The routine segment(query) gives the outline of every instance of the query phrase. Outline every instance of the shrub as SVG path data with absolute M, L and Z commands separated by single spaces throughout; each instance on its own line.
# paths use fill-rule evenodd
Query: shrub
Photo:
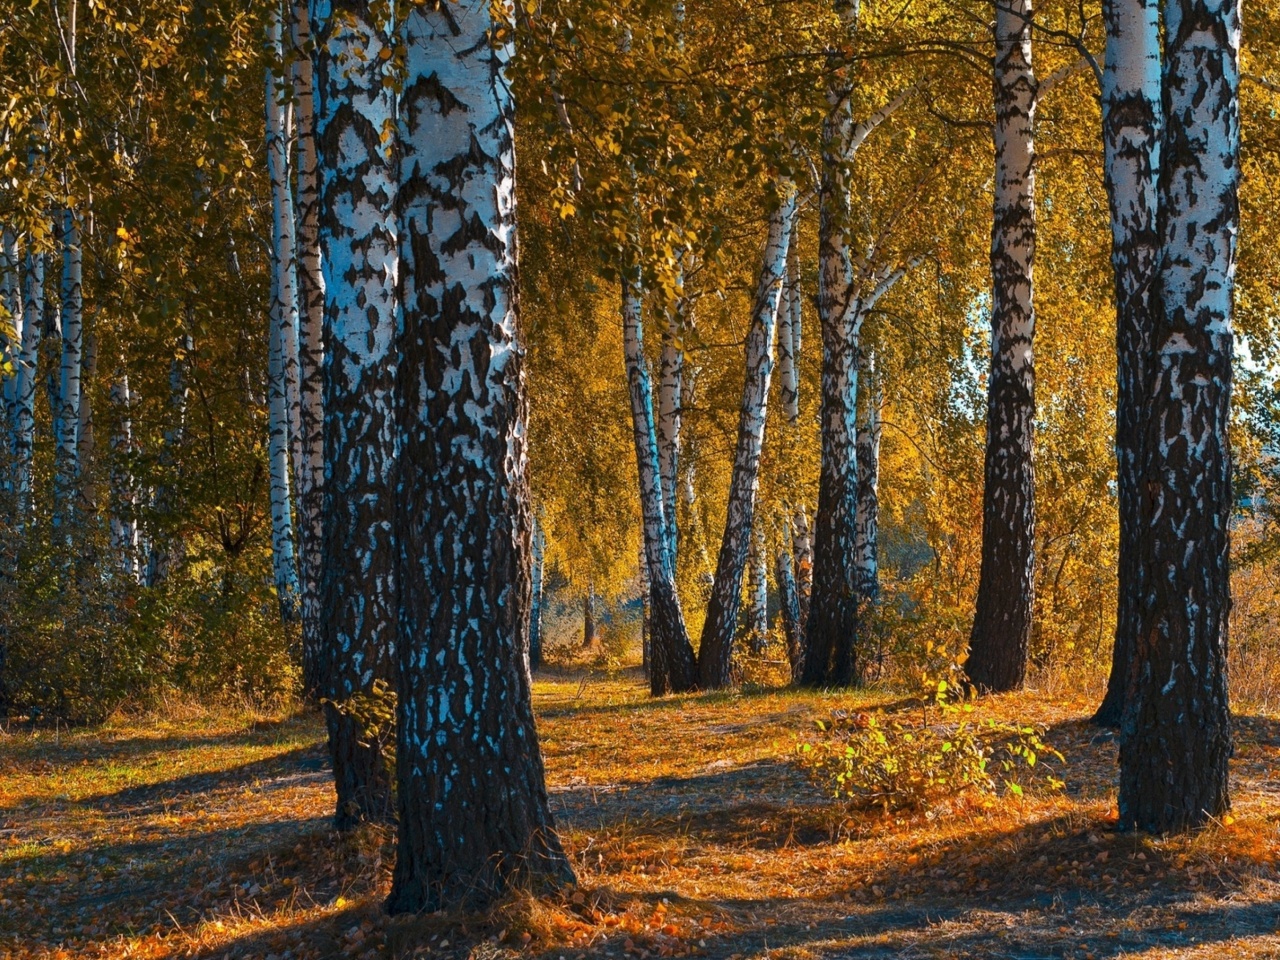
M 1002 786 L 1015 795 L 1023 794 L 1022 775 L 1033 770 L 1044 755 L 1063 760 L 1062 755 L 1043 740 L 1043 731 L 1038 727 L 988 718 L 975 720 L 973 703 L 957 704 L 947 702 L 948 684 L 939 681 L 935 703 L 943 722 L 929 724 L 927 712 L 921 725 L 911 725 L 884 715 L 836 712 L 830 719 L 816 721 L 819 740 L 797 744 L 798 761 L 818 787 L 855 810 L 917 811 L 971 791 L 994 793 Z M 1062 782 L 1046 774 L 1047 786 L 1060 789 Z

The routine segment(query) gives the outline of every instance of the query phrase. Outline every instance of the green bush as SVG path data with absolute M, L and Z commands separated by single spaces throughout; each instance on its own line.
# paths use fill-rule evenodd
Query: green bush
M 921 725 L 906 724 L 895 717 L 837 712 L 830 719 L 816 721 L 819 739 L 796 745 L 798 761 L 818 787 L 855 810 L 892 812 L 925 810 L 941 801 L 972 791 L 995 793 L 1002 786 L 1016 796 L 1023 792 L 1022 778 L 1046 756 L 1062 760 L 1062 755 L 1043 740 L 1043 731 L 1034 726 L 991 719 L 975 720 L 971 702 L 958 705 L 947 702 L 948 686 L 944 681 L 938 683 L 936 706 L 941 722 L 930 724 L 927 709 Z M 1051 788 L 1060 788 L 1062 782 L 1046 774 L 1043 781 Z

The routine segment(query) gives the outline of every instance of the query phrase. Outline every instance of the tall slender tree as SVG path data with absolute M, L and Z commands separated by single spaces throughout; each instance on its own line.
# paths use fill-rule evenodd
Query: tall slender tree
M 13 450 L 15 466 L 15 492 L 18 529 L 23 530 L 32 513 L 32 494 L 35 422 L 35 403 L 40 341 L 43 333 L 45 257 L 29 249 L 26 254 L 23 282 L 23 304 L 20 337 L 21 348 L 18 361 L 15 412 L 13 428 Z
M 1162 247 L 1158 276 L 1160 303 L 1152 333 L 1151 382 L 1141 478 L 1143 594 L 1120 734 L 1120 825 L 1158 832 L 1186 830 L 1222 816 L 1229 808 L 1228 762 L 1232 753 L 1226 659 L 1230 597 L 1229 522 L 1233 507 L 1229 436 L 1232 378 L 1234 287 L 1239 227 L 1240 129 L 1239 95 L 1241 22 L 1239 0 L 1170 0 L 1165 4 L 1162 97 L 1165 117 L 1159 194 Z
M 1036 237 L 1034 148 L 1033 133 L 1037 93 L 1032 63 L 1032 0 L 1014 0 L 997 6 L 994 28 L 995 174 L 992 240 L 991 349 L 984 481 L 982 555 L 976 609 L 965 670 L 969 681 L 983 691 L 1006 691 L 1023 686 L 1034 606 L 1035 522 L 1033 449 L 1035 413 L 1033 271 Z
M 271 56 L 266 70 L 265 110 L 267 165 L 271 189 L 272 227 L 268 355 L 268 450 L 272 536 L 273 571 L 281 616 L 287 623 L 297 619 L 300 587 L 296 555 L 290 475 L 298 476 L 301 458 L 291 458 L 291 450 L 298 447 L 294 425 L 297 420 L 296 306 L 291 193 L 289 187 L 288 158 L 289 125 L 286 105 L 277 72 L 282 55 L 282 25 L 278 7 L 271 10 L 267 27 L 267 49 Z
M 1093 719 L 1100 725 L 1117 727 L 1122 719 L 1143 594 L 1141 491 L 1154 317 L 1152 311 L 1160 307 L 1155 273 L 1162 244 L 1158 225 L 1160 150 L 1163 122 L 1161 99 L 1160 9 L 1158 0 L 1109 0 L 1103 5 L 1107 34 L 1102 90 L 1104 169 L 1110 204 L 1116 309 L 1117 382 L 1116 425 L 1117 488 L 1119 508 L 1118 600 L 1113 658 L 1106 694 Z
M 397 611 L 396 545 L 392 529 L 397 438 L 393 405 L 396 370 L 394 337 L 398 307 L 398 229 L 395 211 L 398 171 L 394 146 L 395 100 L 390 71 L 392 42 L 379 5 L 362 0 L 320 0 L 313 8 L 316 136 L 321 174 L 318 221 L 324 276 L 324 326 L 323 389 L 325 462 L 321 607 L 324 612 L 319 668 L 337 796 L 335 823 L 341 830 L 367 819 L 382 819 L 392 812 L 389 775 L 376 738 L 367 736 L 346 704 L 357 694 L 370 694 L 376 681 L 392 678 Z
M 883 394 L 880 380 L 875 367 L 875 354 L 869 351 L 864 354 L 863 379 L 865 401 L 864 410 L 857 429 L 856 452 L 858 473 L 857 533 L 855 543 L 855 563 L 858 594 L 863 605 L 874 603 L 879 594 L 879 553 L 878 549 L 879 503 L 878 497 Z
M 110 436 L 112 454 L 111 481 L 111 510 L 110 521 L 112 549 L 125 576 L 137 581 L 140 575 L 138 526 L 137 521 L 137 491 L 129 460 L 135 454 L 132 423 L 132 397 L 127 372 L 122 368 L 117 370 L 110 394 L 115 420 L 115 427 Z
M 394 913 L 488 903 L 512 883 L 571 883 L 573 874 L 553 828 L 523 655 L 528 650 L 531 528 L 525 441 L 527 429 L 523 355 L 517 305 L 517 248 L 513 101 L 505 70 L 514 50 L 510 7 L 502 3 L 415 6 L 404 20 L 405 83 L 400 108 L 400 136 L 404 151 L 400 180 L 403 321 L 398 340 L 401 363 L 395 404 L 403 458 L 395 528 L 400 547 L 398 780 L 399 838 L 389 909 Z
M 661 477 L 661 463 L 654 421 L 651 379 L 643 345 L 642 304 L 638 284 L 638 269 L 632 268 L 623 272 L 621 287 L 624 348 L 639 478 L 643 539 L 649 584 L 650 620 L 650 687 L 654 695 L 692 690 L 697 684 L 698 668 L 675 583 L 675 558 L 671 550 L 667 513 L 675 506 L 664 501 Z
M 773 368 L 780 300 L 786 277 L 787 258 L 795 216 L 796 189 L 788 180 L 778 182 L 778 206 L 770 213 L 768 233 L 756 288 L 753 312 L 746 343 L 746 373 L 739 413 L 738 439 L 728 499 L 726 522 L 699 652 L 699 681 L 703 689 L 718 689 L 732 684 L 732 652 L 741 600 L 744 573 L 751 545 L 767 411 L 767 401 Z
M 319 666 L 323 616 L 320 588 L 322 562 L 324 461 L 323 384 L 323 335 L 325 296 L 319 237 L 319 177 L 315 122 L 314 80 L 308 0 L 293 0 L 290 22 L 295 151 L 293 163 L 297 278 L 300 442 L 302 466 L 295 476 L 301 588 L 302 674 L 303 688 L 310 696 L 319 693 Z
M 62 351 L 61 356 L 56 427 L 55 508 L 52 517 L 53 526 L 59 527 L 70 521 L 79 472 L 78 443 L 83 335 L 83 304 L 81 232 L 80 219 L 72 209 L 65 209 L 62 215 L 61 237 L 62 269 L 60 304 L 61 308 Z
M 856 429 L 858 379 L 857 360 L 862 322 L 878 301 L 901 277 L 904 271 L 875 263 L 875 249 L 859 258 L 852 247 L 852 163 L 861 145 L 917 88 L 907 87 L 865 120 L 855 124 L 853 108 L 854 84 L 853 73 L 838 49 L 831 52 L 826 91 L 828 111 L 823 123 L 819 202 L 819 270 L 818 309 L 823 345 L 821 384 L 821 458 L 818 505 L 813 532 L 812 591 L 805 617 L 805 648 L 801 682 L 807 686 L 849 685 L 858 681 L 856 648 L 858 606 L 853 558 L 856 539 L 857 493 Z M 856 0 L 836 0 L 835 9 L 844 32 L 851 38 L 857 30 L 860 6 Z

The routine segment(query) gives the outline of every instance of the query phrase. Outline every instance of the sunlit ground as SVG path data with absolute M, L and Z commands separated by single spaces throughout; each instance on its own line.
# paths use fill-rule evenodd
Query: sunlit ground
M 837 708 L 885 706 L 912 723 L 919 707 L 888 695 L 824 696 L 790 691 L 650 700 L 636 671 L 611 677 L 566 671 L 538 678 L 535 694 L 554 807 L 582 886 L 550 905 L 515 896 L 490 918 L 438 917 L 389 921 L 380 912 L 394 852 L 391 830 L 373 827 L 346 838 L 327 829 L 331 800 L 320 724 L 314 716 L 263 717 L 235 711 L 171 710 L 167 720 L 118 720 L 98 731 L 12 730 L 0 736 L 0 957 L 236 957 L 287 960 L 328 957 L 604 958 L 682 956 L 737 958 L 1246 958 L 1280 957 L 1280 779 L 1280 718 L 1244 715 L 1238 720 L 1233 819 L 1193 837 L 1164 840 L 1113 833 L 1115 742 L 1084 723 L 1092 704 L 1026 692 L 978 709 L 1043 725 L 1068 762 L 1052 771 L 1067 786 L 1012 796 L 973 796 L 912 816 L 850 815 L 813 788 L 790 760 L 797 740 L 812 737 L 812 720 Z

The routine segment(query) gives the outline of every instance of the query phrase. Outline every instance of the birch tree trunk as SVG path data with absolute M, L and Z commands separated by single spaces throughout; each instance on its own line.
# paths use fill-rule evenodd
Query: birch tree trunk
M 77 440 L 79 423 L 83 329 L 82 255 L 80 237 L 80 218 L 68 208 L 62 215 L 61 240 L 63 266 L 61 286 L 61 357 L 59 386 L 55 420 L 56 436 L 55 500 L 51 523 L 56 529 L 74 521 L 72 513 L 75 489 L 79 473 Z
M 319 238 L 319 180 L 316 137 L 309 0 L 295 0 L 291 20 L 296 150 L 294 166 L 298 319 L 298 336 L 301 469 L 295 473 L 297 512 L 296 524 L 300 562 L 302 641 L 302 679 L 304 691 L 313 697 L 321 690 L 319 669 L 323 614 L 320 596 L 322 558 L 324 462 L 323 383 L 323 329 L 325 310 L 325 294 Z
M 292 207 L 288 169 L 288 115 L 273 62 L 266 69 L 265 109 L 267 165 L 272 198 L 271 299 L 269 314 L 268 394 L 270 501 L 271 505 L 273 572 L 282 621 L 289 623 L 297 620 L 300 588 L 295 546 L 290 475 L 291 460 L 296 474 L 301 472 L 300 445 L 293 442 L 297 437 L 297 406 L 293 401 L 297 391 L 296 299 L 293 244 Z M 278 8 L 272 8 L 267 27 L 267 46 L 276 62 L 282 57 L 282 27 Z M 295 448 L 299 453 L 298 460 L 291 457 Z
M 813 549 L 809 521 L 804 507 L 801 503 L 795 507 L 792 519 L 792 550 L 794 559 L 801 642 L 801 653 L 804 648 L 803 639 L 809 613 L 813 574 Z
M 856 458 L 855 454 L 858 326 L 861 319 L 856 312 L 854 270 L 849 238 L 851 181 L 849 167 L 853 154 L 852 84 L 847 68 L 831 70 L 827 91 L 829 111 L 823 125 L 819 212 L 819 316 L 823 339 L 820 493 L 813 541 L 814 559 L 812 591 L 807 619 L 802 684 L 817 687 L 853 681 L 852 639 L 857 633 L 856 608 L 851 562 L 856 534 Z M 837 11 L 851 36 L 857 27 L 858 4 L 837 3 Z
M 21 533 L 30 521 L 33 512 L 31 499 L 34 444 L 34 415 L 40 341 L 43 332 L 45 261 L 41 255 L 28 251 L 25 257 L 22 321 L 20 333 L 21 348 L 16 376 L 16 393 L 13 448 L 15 471 L 16 527 Z
M 772 369 L 781 292 L 785 282 L 787 257 L 796 203 L 794 184 L 780 183 L 780 205 L 770 215 L 768 232 L 746 344 L 746 373 L 740 411 L 737 445 L 727 504 L 726 522 L 701 641 L 699 660 L 699 679 L 702 689 L 719 689 L 733 684 L 732 657 L 745 568 L 750 547 Z
M 0 385 L 3 395 L 6 439 L 9 452 L 3 475 L 3 491 L 11 497 L 15 491 L 15 461 L 17 438 L 18 408 L 17 404 L 23 322 L 23 300 L 20 273 L 20 258 L 15 235 L 10 228 L 4 227 L 0 242 L 0 294 L 13 326 L 13 338 L 4 337 L 3 359 L 12 366 Z
M 179 468 L 179 449 L 184 439 L 189 393 L 187 378 L 187 363 L 194 350 L 194 341 L 189 333 L 184 333 L 180 338 L 170 365 L 170 422 L 164 431 L 162 447 L 158 460 L 163 479 L 155 492 L 152 504 L 152 512 L 157 521 L 155 528 L 149 531 L 149 547 L 145 580 L 146 586 L 155 587 L 165 581 L 184 555 L 185 547 L 172 528 L 172 512 L 174 508 L 174 474 Z
M 1102 97 L 1104 163 L 1112 223 L 1112 262 L 1115 282 L 1117 350 L 1116 444 L 1119 515 L 1118 602 L 1113 657 L 1106 694 L 1092 720 L 1099 725 L 1117 727 L 1123 714 L 1131 660 L 1135 649 L 1143 589 L 1140 557 L 1142 540 L 1141 491 L 1154 317 L 1159 305 L 1155 275 L 1161 247 L 1158 223 L 1160 150 L 1163 122 L 1160 69 L 1160 17 L 1158 0 L 1109 0 L 1104 5 L 1107 35 Z
M 790 424 L 795 425 L 799 419 L 799 361 L 802 338 L 802 293 L 800 285 L 798 246 L 792 226 L 792 241 L 788 246 L 787 273 L 779 314 L 778 347 L 779 388 L 782 413 Z
M 883 395 L 875 370 L 874 354 L 868 356 L 864 373 L 871 389 L 868 393 L 864 420 L 859 423 L 856 441 L 858 472 L 857 534 L 855 542 L 855 574 L 860 600 L 865 605 L 873 604 L 879 597 L 878 540 L 878 483 L 881 435 L 881 411 Z
M 991 347 L 984 481 L 982 555 L 975 615 L 965 669 L 968 680 L 982 692 L 1019 689 L 1024 683 L 1034 604 L 1035 526 L 1033 439 L 1035 407 L 1033 349 L 1033 266 L 1036 238 L 1033 129 L 1037 90 L 1032 65 L 1031 0 L 1015 0 L 1008 6 L 997 5 L 995 25 L 994 98 L 995 193 L 991 253 L 992 284 Z
M 677 566 L 679 542 L 676 503 L 677 483 L 681 443 L 682 399 L 685 354 L 684 349 L 687 304 L 681 296 L 675 306 L 667 311 L 660 362 L 658 419 L 656 423 L 660 473 L 668 547 L 672 560 L 673 568 Z
M 1120 735 L 1119 825 L 1160 833 L 1187 830 L 1223 816 L 1229 808 L 1228 761 L 1232 754 L 1226 656 L 1230 599 L 1228 526 L 1233 506 L 1229 436 L 1233 341 L 1233 295 L 1239 226 L 1240 127 L 1239 98 L 1240 11 L 1238 1 L 1168 0 L 1165 6 L 1163 94 L 1165 121 L 1160 192 L 1163 252 L 1159 276 L 1161 308 L 1156 315 L 1141 497 L 1143 598 Z
M 530 627 L 529 631 L 528 652 L 529 668 L 531 672 L 540 668 L 542 661 L 542 626 L 546 539 L 542 525 L 535 512 L 533 523 L 532 543 L 531 598 Z
M 674 558 L 670 551 L 666 512 L 675 505 L 665 503 L 663 498 L 658 447 L 654 424 L 650 375 L 644 354 L 641 302 L 635 280 L 624 273 L 621 285 L 625 357 L 638 467 L 644 545 L 650 585 L 651 649 L 650 684 L 653 695 L 692 690 L 697 685 L 698 669 L 676 588 Z
M 77 421 L 77 447 L 76 458 L 79 476 L 77 498 L 91 513 L 95 511 L 98 500 L 95 478 L 94 463 L 96 452 L 96 440 L 94 414 L 92 398 L 92 385 L 96 378 L 98 358 L 98 342 L 95 334 L 86 332 L 83 336 L 83 345 Z
M 393 403 L 397 359 L 393 343 L 397 313 L 398 237 L 395 209 L 398 173 L 392 150 L 383 143 L 395 123 L 395 97 L 385 80 L 384 53 L 390 53 L 390 39 L 364 0 L 322 0 L 314 6 L 316 133 L 321 174 L 318 221 L 324 278 L 324 330 L 323 385 L 325 473 L 322 518 L 321 608 L 324 612 L 319 670 L 337 797 L 335 826 L 347 830 L 362 820 L 387 818 L 392 811 L 389 775 L 375 737 L 368 737 L 344 705 L 356 694 L 370 694 L 375 681 L 392 678 L 397 618 L 396 545 L 392 530 L 397 442 Z
M 527 406 L 518 313 L 514 106 L 505 71 L 513 52 L 510 6 L 495 4 L 416 6 L 404 20 L 405 82 L 399 117 L 403 156 L 400 182 L 404 305 L 396 418 L 407 469 L 401 472 L 396 527 L 400 548 L 400 633 L 398 749 L 399 844 L 388 908 L 393 914 L 467 905 L 482 909 L 515 883 L 531 887 L 573 882 L 572 871 L 553 828 L 531 703 L 528 674 L 520 665 L 529 626 L 531 513 L 527 478 Z
M 784 524 L 783 533 L 776 546 L 774 572 L 778 591 L 781 617 L 788 658 L 793 678 L 798 677 L 801 662 L 802 634 L 800 619 L 799 599 L 790 540 L 790 524 Z
M 119 369 L 111 389 L 111 400 L 116 412 L 116 427 L 110 438 L 113 460 L 111 472 L 112 507 L 110 520 L 112 549 L 124 574 L 136 582 L 140 576 L 137 512 L 137 492 L 129 461 L 134 452 L 132 425 L 132 399 L 127 373 Z

